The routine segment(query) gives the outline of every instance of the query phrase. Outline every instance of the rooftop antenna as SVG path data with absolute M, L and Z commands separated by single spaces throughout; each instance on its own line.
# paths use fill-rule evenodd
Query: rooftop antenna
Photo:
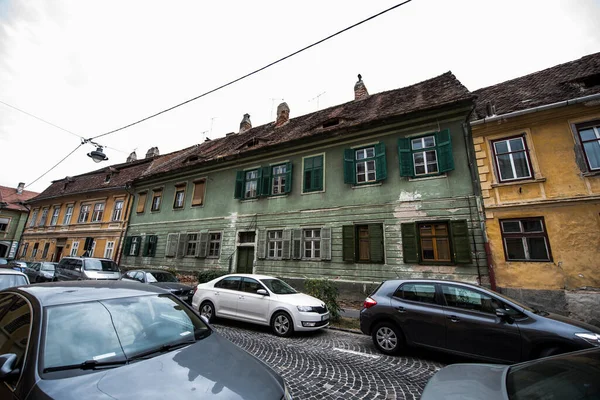
M 206 134 L 208 131 L 206 130 L 201 132 L 202 140 L 201 142 L 203 142 L 205 138 Z
M 272 98 L 270 99 L 272 102 L 270 114 L 270 120 L 274 119 L 273 118 L 273 114 L 274 104 L 275 100 L 280 100 L 282 102 L 285 100 L 282 98 Z
M 319 109 L 319 103 L 320 97 L 326 93 L 326 91 L 323 92 L 319 94 L 315 97 L 312 99 L 308 101 L 311 102 L 315 100 L 316 100 L 317 104 L 317 112 Z
M 210 133 L 212 138 L 212 133 L 214 120 L 218 117 L 212 117 L 211 120 Z

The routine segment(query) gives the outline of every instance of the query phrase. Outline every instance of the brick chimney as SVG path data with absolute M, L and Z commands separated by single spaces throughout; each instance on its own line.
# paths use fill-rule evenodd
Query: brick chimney
M 242 133 L 246 131 L 251 129 L 252 127 L 250 119 L 250 115 L 246 113 L 243 118 L 243 119 L 240 124 L 240 128 L 239 133 Z
M 360 100 L 368 97 L 369 95 L 367 89 L 362 80 L 362 76 L 358 73 L 358 80 L 355 85 L 354 88 L 355 96 L 355 100 Z
M 137 160 L 137 155 L 135 151 L 131 152 L 126 161 L 128 163 L 132 162 Z
M 147 152 L 145 158 L 151 158 L 155 157 L 159 155 L 159 151 L 158 147 L 151 147 Z
M 17 190 L 17 194 L 22 194 L 24 189 L 25 183 L 21 182 L 18 185 Z
M 282 102 L 284 103 L 279 104 L 277 108 L 277 118 L 275 123 L 275 127 L 279 127 L 285 124 L 289 121 L 289 115 L 290 111 L 289 107 L 286 102 Z

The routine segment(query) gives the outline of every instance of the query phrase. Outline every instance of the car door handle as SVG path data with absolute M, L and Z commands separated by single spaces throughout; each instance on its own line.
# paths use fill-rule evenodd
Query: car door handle
M 397 309 L 396 310 L 401 313 L 407 312 L 406 311 L 406 309 L 404 307 L 400 306 L 399 306 L 395 308 Z
M 217 296 L 220 294 L 217 290 L 214 294 Z
M 460 321 L 460 320 L 457 316 L 453 315 L 446 317 L 451 320 L 451 321 L 455 323 Z
M 245 299 L 246 298 L 242 295 L 240 295 L 239 298 L 241 300 Z

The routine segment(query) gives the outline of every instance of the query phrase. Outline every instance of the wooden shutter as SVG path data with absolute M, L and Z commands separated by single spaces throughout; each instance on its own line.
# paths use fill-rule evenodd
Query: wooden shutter
M 414 170 L 412 153 L 411 148 L 411 142 L 409 138 L 398 138 L 398 151 L 400 174 L 401 176 L 410 177 L 414 177 Z
M 200 233 L 198 246 L 199 247 L 198 256 L 199 257 L 203 258 L 207 257 L 208 251 L 208 249 L 209 235 L 207 231 L 204 231 Z
M 368 224 L 369 240 L 369 246 L 371 262 L 379 263 L 384 261 L 383 231 L 383 227 L 382 224 Z
M 344 184 L 356 184 L 355 161 L 355 154 L 353 149 L 344 149 Z
M 192 206 L 196 206 L 203 205 L 203 201 L 204 197 L 206 183 L 205 179 L 200 181 L 194 182 L 194 188 L 192 202 Z
M 407 223 L 401 224 L 402 238 L 402 247 L 403 251 L 404 263 L 418 263 L 420 259 L 419 254 L 419 249 L 417 232 L 417 228 L 415 223 Z
M 146 235 L 145 237 L 143 250 L 142 252 L 142 256 L 148 256 L 148 251 L 150 247 L 150 235 Z
M 145 193 L 139 193 L 138 196 L 138 201 L 136 211 L 138 213 L 142 213 L 144 212 L 147 194 L 147 192 L 143 192 Z
M 292 241 L 292 258 L 295 259 L 301 259 L 302 257 L 302 230 L 300 229 L 293 229 L 292 234 L 291 243 Z M 285 235 L 285 231 L 284 229 L 284 233 Z
M 177 250 L 177 245 L 179 238 L 179 234 L 175 233 L 170 233 L 167 238 L 166 257 L 175 257 Z
M 349 262 L 355 262 L 355 227 L 352 225 L 347 225 L 342 227 L 343 229 L 343 260 Z
M 450 221 L 453 250 L 454 262 L 464 264 L 470 264 L 472 260 L 471 257 L 471 249 L 470 245 L 468 225 L 466 220 Z
M 283 231 L 282 238 L 282 259 L 290 259 L 291 257 L 292 234 L 292 230 L 288 229 L 284 229 Z
M 156 253 L 158 238 L 159 237 L 155 235 L 151 235 L 149 238 L 149 241 L 151 244 L 152 245 L 150 250 L 147 255 L 151 257 L 154 257 Z
M 177 252 L 176 254 L 177 258 L 182 258 L 183 256 L 184 258 L 187 241 L 187 233 L 182 233 L 184 234 L 179 234 L 179 239 L 177 243 Z
M 286 163 L 286 167 L 285 182 L 284 193 L 290 193 L 292 189 L 292 164 L 293 163 L 290 162 Z
M 262 177 L 258 179 L 257 188 L 257 195 L 267 196 L 271 195 L 272 185 L 271 178 L 272 166 L 262 167 Z
M 236 178 L 234 194 L 234 198 L 238 199 L 242 199 L 243 197 L 244 181 L 244 171 L 237 171 L 236 174 Z
M 128 256 L 131 248 L 132 237 L 130 236 L 125 238 L 125 244 L 123 248 L 123 255 Z
M 376 181 L 381 181 L 387 179 L 387 170 L 386 157 L 385 144 L 381 142 L 375 145 L 375 150 L 376 172 Z
M 449 128 L 444 130 L 436 133 L 437 154 L 438 158 L 439 172 L 441 173 L 449 171 L 454 170 L 454 162 L 452 148 L 451 134 Z
M 258 231 L 257 252 L 257 258 L 260 259 L 265 259 L 266 257 L 267 235 L 267 231 L 263 229 L 259 230 Z
M 324 260 L 331 260 L 331 228 L 327 227 L 323 227 L 320 234 L 321 236 L 321 259 Z

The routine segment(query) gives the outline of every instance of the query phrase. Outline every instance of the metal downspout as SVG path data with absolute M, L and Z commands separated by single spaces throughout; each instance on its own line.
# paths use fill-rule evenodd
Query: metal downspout
M 116 245 L 117 251 L 117 258 L 116 262 L 120 267 L 120 263 L 122 254 L 122 249 L 123 237 L 126 236 L 129 226 L 129 222 L 132 204 L 133 204 L 132 198 L 134 197 L 134 193 L 129 192 L 129 185 L 125 186 L 125 190 L 129 195 L 127 199 L 127 203 L 125 208 L 126 212 L 126 217 L 124 221 L 125 229 L 121 229 L 121 233 L 119 237 L 119 243 L 117 247 Z

